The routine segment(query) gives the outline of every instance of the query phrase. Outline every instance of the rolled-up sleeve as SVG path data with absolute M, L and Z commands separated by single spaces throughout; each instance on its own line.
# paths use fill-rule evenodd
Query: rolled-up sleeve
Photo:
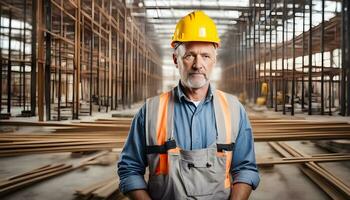
M 147 161 L 145 153 L 145 132 L 144 121 L 145 105 L 135 116 L 132 123 L 127 140 L 121 153 L 117 166 L 118 167 L 117 171 L 119 176 L 120 182 L 119 188 L 122 193 L 126 193 L 133 190 L 140 189 L 146 189 L 147 185 L 144 179 L 145 169 L 147 165 Z
M 254 147 L 254 141 L 253 137 L 252 130 L 247 114 L 242 105 L 241 104 L 240 115 L 241 118 L 240 123 L 240 127 L 238 135 L 236 141 L 233 156 L 232 162 L 231 169 L 233 180 L 233 184 L 238 183 L 245 183 L 251 185 L 254 190 L 256 189 L 260 181 L 258 169 L 256 163 Z

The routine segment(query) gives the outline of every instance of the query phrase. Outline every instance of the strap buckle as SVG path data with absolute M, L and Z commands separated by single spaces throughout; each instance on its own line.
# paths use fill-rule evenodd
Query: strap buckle
M 217 144 L 217 150 L 218 152 L 229 151 L 233 151 L 235 143 L 230 143 L 232 144 Z
M 156 145 L 146 146 L 146 154 L 167 154 L 167 151 L 171 149 L 175 149 L 177 147 L 176 142 L 174 139 L 171 139 L 167 141 L 163 144 L 165 145 Z

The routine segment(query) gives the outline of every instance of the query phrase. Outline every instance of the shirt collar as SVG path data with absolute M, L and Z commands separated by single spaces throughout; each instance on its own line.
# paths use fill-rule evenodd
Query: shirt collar
M 176 95 L 180 103 L 181 103 L 184 98 L 186 101 L 190 101 L 186 96 L 184 92 L 183 91 L 184 88 L 183 87 L 181 83 L 181 81 L 179 81 L 179 84 L 174 88 L 175 92 Z M 212 100 L 215 89 L 216 88 L 209 83 L 209 87 L 207 95 L 205 99 L 205 102 L 211 101 Z

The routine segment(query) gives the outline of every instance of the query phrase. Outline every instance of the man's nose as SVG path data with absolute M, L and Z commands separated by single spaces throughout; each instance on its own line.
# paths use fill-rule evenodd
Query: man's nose
M 203 63 L 204 65 L 203 60 L 200 55 L 196 55 L 194 61 L 193 66 L 191 66 L 195 69 L 199 69 L 203 68 Z

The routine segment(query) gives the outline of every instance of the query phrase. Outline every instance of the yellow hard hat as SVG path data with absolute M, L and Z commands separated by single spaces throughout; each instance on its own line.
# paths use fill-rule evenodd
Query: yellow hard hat
M 213 20 L 202 11 L 193 11 L 178 21 L 174 34 L 172 38 L 171 46 L 174 48 L 176 42 L 183 42 L 196 41 L 211 42 L 216 43 L 219 47 L 220 39 L 217 30 L 216 26 Z

